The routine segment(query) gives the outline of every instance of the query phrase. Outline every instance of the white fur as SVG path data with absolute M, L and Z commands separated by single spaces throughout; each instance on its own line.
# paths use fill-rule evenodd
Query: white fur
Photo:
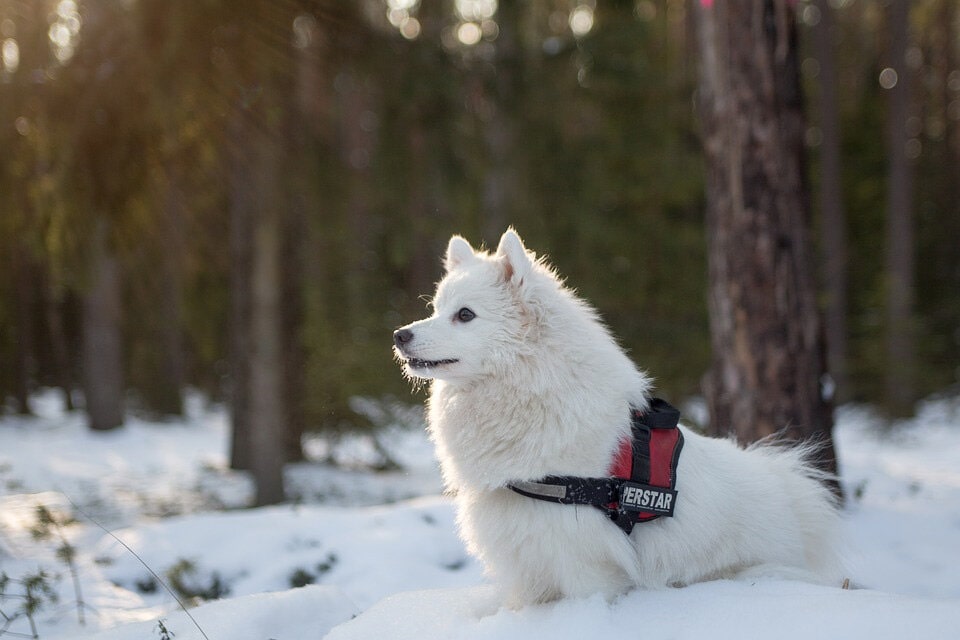
M 801 575 L 824 582 L 840 579 L 834 534 L 839 518 L 832 495 L 806 461 L 806 449 L 763 446 L 742 449 L 730 440 L 712 439 L 683 428 L 685 443 L 679 462 L 675 516 L 636 525 L 629 538 L 597 509 L 587 506 L 556 505 L 521 496 L 504 487 L 511 481 L 536 480 L 547 475 L 606 476 L 619 442 L 630 436 L 629 407 L 645 407 L 651 382 L 624 354 L 592 309 L 568 290 L 550 268 L 526 251 L 515 231 L 507 230 L 494 254 L 475 252 L 459 235 L 451 239 L 446 258 L 447 273 L 437 288 L 432 316 L 404 327 L 413 336 L 395 350 L 399 359 L 457 362 L 406 370 L 411 377 L 432 379 L 427 421 L 448 489 L 457 495 L 460 531 L 470 550 L 482 560 L 489 574 L 506 588 L 510 606 L 601 593 L 611 598 L 634 587 L 676 586 L 749 572 Z M 466 306 L 477 316 L 465 323 L 456 314 Z

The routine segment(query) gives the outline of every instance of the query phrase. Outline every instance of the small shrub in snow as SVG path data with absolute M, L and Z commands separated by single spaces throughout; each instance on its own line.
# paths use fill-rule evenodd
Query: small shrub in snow
M 315 573 L 302 568 L 298 568 L 293 571 L 289 578 L 289 584 L 291 588 L 299 588 L 316 582 L 319 578 L 333 569 L 339 560 L 335 553 L 329 553 L 325 559 L 317 564 L 315 568 Z
M 155 594 L 159 588 L 158 582 L 151 576 L 146 576 L 135 581 L 134 585 L 138 592 L 145 595 Z
M 40 638 L 35 620 L 38 614 L 45 606 L 58 602 L 58 595 L 55 586 L 60 577 L 42 568 L 15 579 L 4 572 L 0 574 L 0 636 Z M 38 505 L 35 510 L 35 522 L 30 529 L 31 537 L 37 541 L 52 541 L 56 544 L 55 553 L 56 559 L 67 567 L 73 583 L 78 620 L 81 625 L 85 624 L 85 604 L 82 593 L 76 561 L 78 550 L 68 539 L 66 529 L 76 522 L 71 515 L 56 513 L 44 505 Z M 25 620 L 30 629 L 29 635 L 11 630 L 18 620 Z
M 35 620 L 37 615 L 46 605 L 57 602 L 57 595 L 53 585 L 54 577 L 43 569 L 27 574 L 18 579 L 11 578 L 4 572 L 0 574 L 0 636 L 9 635 L 37 639 L 39 636 Z M 11 630 L 14 624 L 21 619 L 26 619 L 30 629 L 30 635 L 15 632 Z
M 175 635 L 172 631 L 168 630 L 165 625 L 163 619 L 157 619 L 157 632 L 160 640 L 171 640 Z
M 65 532 L 66 527 L 77 522 L 72 516 L 64 514 L 57 514 L 43 505 L 38 505 L 35 512 L 36 522 L 31 529 L 31 534 L 34 539 L 39 541 L 54 540 L 58 545 L 55 550 L 57 559 L 66 566 L 70 574 L 75 594 L 78 620 L 81 625 L 85 625 L 85 618 L 84 611 L 86 607 L 82 593 L 76 561 L 77 548 L 70 543 Z
M 317 564 L 316 568 L 319 575 L 322 575 L 332 570 L 336 565 L 338 561 L 338 557 L 332 552 L 327 555 L 325 560 Z
M 289 586 L 292 588 L 299 588 L 314 583 L 317 577 L 311 573 L 301 568 L 297 568 L 289 577 Z
M 206 583 L 197 577 L 198 569 L 193 561 L 186 559 L 181 559 L 166 571 L 167 581 L 171 589 L 175 591 L 181 599 L 197 601 L 220 599 L 229 595 L 230 591 L 229 585 L 225 583 L 216 571 L 212 572 Z

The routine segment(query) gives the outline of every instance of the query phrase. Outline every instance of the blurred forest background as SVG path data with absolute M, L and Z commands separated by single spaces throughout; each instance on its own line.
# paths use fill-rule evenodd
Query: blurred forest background
M 696 114 L 697 50 L 687 0 L 0 0 L 0 397 L 9 411 L 28 412 L 31 390 L 54 385 L 90 412 L 93 428 L 117 427 L 128 410 L 159 416 L 181 414 L 183 390 L 194 387 L 220 400 L 232 397 L 236 420 L 253 411 L 280 416 L 290 425 L 289 458 L 296 459 L 302 430 L 364 429 L 367 420 L 350 402 L 355 397 L 411 399 L 390 351 L 392 329 L 427 314 L 423 299 L 440 275 L 440 256 L 452 232 L 489 246 L 512 223 L 532 248 L 545 253 L 598 309 L 638 363 L 655 375 L 660 393 L 677 399 L 697 393 L 710 361 L 706 292 L 703 156 Z M 808 123 L 807 140 L 824 311 L 839 399 L 873 402 L 895 414 L 909 412 L 911 400 L 958 385 L 960 355 L 960 9 L 956 0 L 806 0 L 786 3 L 798 16 Z M 904 275 L 887 261 L 891 192 L 913 257 Z M 905 283 L 908 323 L 889 327 L 890 280 Z M 885 388 L 889 372 L 897 371 L 910 398 L 897 406 Z M 911 336 L 912 347 L 894 357 L 886 342 L 891 331 Z M 888 122 L 905 113 L 906 140 L 891 146 Z M 897 6 L 905 8 L 907 41 L 897 40 Z M 890 97 L 898 84 L 907 98 L 896 113 Z M 890 60 L 899 50 L 908 62 L 897 75 Z

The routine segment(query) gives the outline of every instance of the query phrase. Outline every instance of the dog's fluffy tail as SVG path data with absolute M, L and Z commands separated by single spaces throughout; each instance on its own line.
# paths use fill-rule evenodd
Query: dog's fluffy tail
M 782 488 L 791 501 L 803 541 L 806 565 L 817 578 L 816 582 L 839 585 L 846 573 L 843 550 L 845 546 L 841 513 L 841 501 L 834 489 L 838 481 L 837 476 L 825 470 L 816 463 L 824 447 L 824 442 L 813 440 L 802 443 L 789 443 L 778 437 L 764 439 L 748 447 L 777 460 L 779 467 L 790 471 L 782 476 Z

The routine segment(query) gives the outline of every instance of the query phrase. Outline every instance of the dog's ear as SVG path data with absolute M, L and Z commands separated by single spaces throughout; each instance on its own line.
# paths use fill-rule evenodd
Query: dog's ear
M 458 235 L 453 235 L 449 241 L 444 264 L 447 271 L 450 272 L 458 266 L 474 259 L 475 255 L 474 251 L 470 244 L 462 237 Z
M 497 256 L 501 258 L 505 266 L 505 276 L 508 281 L 512 281 L 516 284 L 521 284 L 533 268 L 533 257 L 526 250 L 519 236 L 511 226 L 501 237 L 497 251 Z

